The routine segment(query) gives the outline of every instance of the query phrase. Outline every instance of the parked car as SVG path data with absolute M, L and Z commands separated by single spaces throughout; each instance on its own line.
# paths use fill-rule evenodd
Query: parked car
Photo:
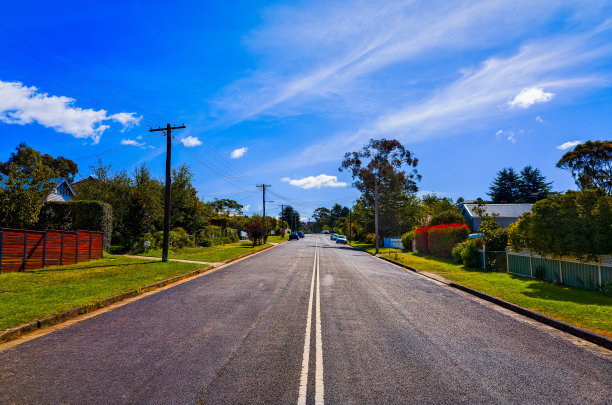
M 332 234 L 330 238 L 333 242 L 334 239 L 335 241 L 338 236 L 338 234 L 334 234 L 336 233 Z
M 304 233 L 302 231 L 298 231 L 297 234 L 299 237 L 299 238 L 303 238 L 304 237 Z
M 299 240 L 299 237 L 297 233 L 293 232 L 289 234 L 289 240 L 294 240 L 292 239 Z
M 329 230 L 324 230 L 323 229 L 322 234 L 329 234 Z
M 336 243 L 347 244 L 347 240 L 346 236 L 342 235 L 338 235 L 336 239 Z

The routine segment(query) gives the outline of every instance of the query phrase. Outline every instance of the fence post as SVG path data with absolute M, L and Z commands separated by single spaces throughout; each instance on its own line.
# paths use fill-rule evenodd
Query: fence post
M 560 283 L 563 284 L 562 267 L 562 263 L 560 259 L 558 260 L 559 262 L 559 273 Z
M 101 237 L 101 249 L 100 258 L 104 257 L 103 256 L 103 250 L 104 238 L 104 234 L 105 236 L 104 232 L 102 232 Z
M 530 250 L 529 255 L 530 261 L 529 259 L 530 267 L 530 277 L 533 278 L 533 267 L 532 254 Z
M 78 254 L 79 236 L 79 232 L 77 229 L 76 234 L 76 240 L 75 257 L 75 264 L 79 263 L 78 262 Z
M 0 229 L 0 275 L 2 272 L 2 259 L 3 241 L 3 229 Z
M 483 269 L 486 270 L 486 245 L 483 244 L 483 252 L 482 256 L 483 262 Z
M 91 260 L 92 241 L 92 233 L 90 230 L 89 246 L 89 260 Z
M 599 256 L 598 259 L 598 276 L 599 286 L 601 289 L 602 285 L 601 270 L 601 256 Z
M 27 270 L 26 269 L 27 257 L 27 230 L 25 230 L 24 233 L 24 245 L 23 264 L 23 271 Z
M 63 265 L 63 259 L 64 241 L 64 232 L 62 229 L 61 234 L 61 242 L 60 247 L 61 245 L 60 252 L 60 266 Z
M 507 246 L 505 250 L 506 258 L 506 262 L 507 266 L 506 269 L 506 273 L 510 273 L 509 268 L 509 253 L 508 248 Z
M 45 267 L 46 259 L 46 252 L 47 234 L 47 230 L 45 230 L 44 233 L 43 253 L 43 260 L 42 265 L 43 269 Z

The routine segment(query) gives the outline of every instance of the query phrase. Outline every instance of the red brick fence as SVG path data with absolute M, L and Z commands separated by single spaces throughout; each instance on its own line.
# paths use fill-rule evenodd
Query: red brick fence
M 73 264 L 90 260 L 101 258 L 103 249 L 103 232 L 85 231 L 80 230 L 75 232 L 56 230 L 35 231 L 31 230 L 0 229 L 0 273 L 31 270 L 43 268 L 47 266 L 53 266 Z

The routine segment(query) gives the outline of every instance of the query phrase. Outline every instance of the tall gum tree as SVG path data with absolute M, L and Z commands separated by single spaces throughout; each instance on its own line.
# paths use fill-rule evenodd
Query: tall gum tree
M 350 171 L 355 182 L 353 184 L 362 194 L 361 199 L 368 205 L 373 202 L 374 210 L 375 244 L 377 255 L 379 250 L 379 197 L 382 191 L 387 197 L 394 192 L 406 194 L 414 194 L 419 190 L 415 181 L 420 181 L 421 177 L 416 170 L 418 159 L 397 140 L 382 139 L 372 139 L 358 152 L 347 152 L 339 170 L 346 170 Z

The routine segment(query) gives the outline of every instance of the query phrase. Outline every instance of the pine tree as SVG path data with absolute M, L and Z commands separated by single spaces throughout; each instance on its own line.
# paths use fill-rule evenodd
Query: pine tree
M 546 198 L 551 195 L 552 182 L 546 182 L 546 178 L 541 173 L 539 169 L 535 169 L 529 165 L 522 169 L 520 173 L 519 192 L 519 199 L 525 202 L 534 202 Z
M 520 178 L 517 172 L 513 168 L 509 167 L 503 169 L 497 173 L 497 176 L 489 188 L 490 192 L 488 193 L 492 198 L 493 203 L 514 203 L 519 197 L 519 192 Z

